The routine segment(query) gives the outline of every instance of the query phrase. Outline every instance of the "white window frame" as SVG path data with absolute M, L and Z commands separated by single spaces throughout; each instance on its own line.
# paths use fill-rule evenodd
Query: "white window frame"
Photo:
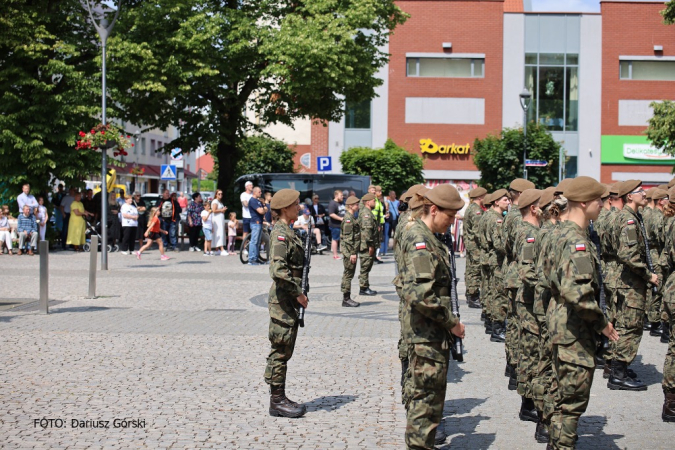
M 424 77 L 419 75 L 420 71 L 420 59 L 441 59 L 452 60 L 471 59 L 471 77 L 446 77 L 449 78 L 484 78 L 486 69 L 485 54 L 481 53 L 455 53 L 451 54 L 443 53 L 406 53 L 406 76 L 412 78 L 447 78 L 445 77 Z M 415 59 L 415 75 L 408 74 L 408 59 Z M 483 69 L 481 75 L 475 75 L 475 62 L 478 60 L 482 60 L 482 65 Z

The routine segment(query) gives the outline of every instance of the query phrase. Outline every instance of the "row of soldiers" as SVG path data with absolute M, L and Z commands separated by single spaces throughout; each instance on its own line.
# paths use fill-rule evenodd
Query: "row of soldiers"
M 663 421 L 675 421 L 675 342 L 670 332 L 673 326 L 675 301 L 675 229 L 675 181 L 645 193 L 638 179 L 607 186 L 587 177 L 565 180 L 555 187 L 539 190 L 529 181 L 517 178 L 508 187 L 489 194 L 480 187 L 470 192 L 471 204 L 464 215 L 464 241 L 467 247 L 466 294 L 469 307 L 481 307 L 486 329 L 492 342 L 504 342 L 507 363 L 505 373 L 509 378 L 509 389 L 518 391 L 522 398 L 519 416 L 521 420 L 536 422 L 535 440 L 549 443 L 549 448 L 575 448 L 577 421 L 587 406 L 595 367 L 603 368 L 610 390 L 645 390 L 646 386 L 628 366 L 636 357 L 646 316 L 650 332 L 669 342 L 664 369 L 663 389 L 665 396 L 662 414 Z

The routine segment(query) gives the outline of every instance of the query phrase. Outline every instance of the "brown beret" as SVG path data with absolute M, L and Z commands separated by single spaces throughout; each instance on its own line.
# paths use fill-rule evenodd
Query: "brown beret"
M 408 203 L 409 204 L 409 208 L 412 210 L 419 208 L 423 206 L 423 200 L 424 196 L 429 189 L 424 186 L 422 186 L 413 196 Z
M 491 203 L 495 202 L 503 197 L 507 196 L 508 198 L 508 191 L 505 189 L 499 189 L 491 194 Z
M 642 184 L 642 180 L 628 180 L 623 182 L 622 182 L 620 186 L 619 187 L 619 193 L 618 195 L 622 197 L 632 192 L 636 189 Z
M 271 209 L 279 210 L 289 206 L 293 204 L 300 196 L 300 192 L 292 189 L 282 189 L 277 191 L 272 198 L 271 205 Z
M 652 194 L 656 188 L 655 187 L 651 187 L 653 188 L 648 189 L 645 194 L 647 199 L 651 199 L 652 198 Z
M 509 189 L 514 190 L 519 192 L 523 192 L 526 190 L 535 188 L 535 184 L 525 179 L 521 178 L 517 178 L 510 183 L 509 188 Z
M 522 210 L 523 209 L 528 207 L 534 204 L 542 198 L 543 191 L 536 189 L 527 189 L 520 194 L 518 208 Z
M 373 200 L 377 197 L 375 195 L 371 193 L 368 193 L 364 195 L 361 200 L 365 202 L 368 201 Z
M 541 208 L 543 208 L 547 206 L 553 201 L 556 188 L 556 187 L 551 186 L 551 187 L 546 188 L 542 193 L 539 204 Z
M 359 199 L 355 196 L 352 195 L 346 200 L 345 204 L 347 205 L 351 205 L 359 203 Z
M 602 196 L 603 199 L 607 199 L 611 194 L 611 189 L 610 185 L 603 183 L 602 183 L 605 188 L 605 191 Z
M 614 195 L 618 197 L 621 184 L 621 182 L 616 182 L 610 186 L 610 195 Z
M 435 205 L 440 208 L 452 210 L 459 210 L 463 208 L 465 204 L 456 188 L 449 184 L 441 184 L 428 191 L 424 196 Z
M 662 189 L 658 188 L 654 188 L 651 198 L 656 201 L 656 200 L 660 200 L 669 197 L 668 192 Z
M 663 190 L 667 192 L 669 188 L 667 184 L 664 184 L 656 186 L 656 188 Z
M 574 179 L 572 178 L 564 178 L 556 187 L 556 191 L 555 189 L 554 195 L 563 195 L 566 197 L 565 193 L 564 195 L 565 190 L 570 184 Z
M 472 199 L 482 196 L 486 194 L 487 194 L 487 190 L 485 188 L 481 187 L 476 187 L 478 188 L 472 189 L 469 193 L 469 198 Z
M 401 197 L 401 200 L 405 201 L 403 202 L 408 202 L 414 195 L 416 193 L 422 188 L 426 187 L 425 186 L 421 184 L 411 186 Z
M 563 196 L 564 195 L 568 200 L 576 202 L 586 202 L 601 198 L 601 197 L 605 191 L 605 187 L 593 178 L 585 176 L 581 176 L 573 179 L 565 188 Z
M 672 204 L 675 204 L 675 186 L 673 187 L 671 187 L 668 191 L 669 202 Z
M 670 188 L 674 186 L 675 186 L 675 178 L 671 179 L 669 183 L 666 185 Z

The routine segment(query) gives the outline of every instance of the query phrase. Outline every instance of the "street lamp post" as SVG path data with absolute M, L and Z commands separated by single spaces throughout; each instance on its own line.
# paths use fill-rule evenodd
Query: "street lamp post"
M 111 9 L 115 10 L 115 14 L 111 24 L 104 16 L 103 6 L 99 4 L 98 10 L 92 4 L 90 0 L 86 0 L 84 4 L 94 27 L 98 33 L 102 44 L 102 124 L 106 126 L 106 47 L 107 39 L 111 32 L 119 15 L 121 5 L 117 2 L 109 0 L 107 4 L 113 4 L 112 7 L 108 5 Z M 102 148 L 101 193 L 101 270 L 108 270 L 107 237 L 107 212 L 108 208 L 107 173 L 107 148 Z M 101 16 L 99 24 L 94 17 L 94 12 Z M 116 10 L 114 6 L 116 2 L 117 4 Z
M 527 158 L 527 112 L 529 108 L 531 101 L 531 93 L 525 88 L 519 95 L 520 99 L 520 103 L 524 113 L 523 129 L 524 133 L 523 166 L 523 178 L 527 180 L 526 156 Z

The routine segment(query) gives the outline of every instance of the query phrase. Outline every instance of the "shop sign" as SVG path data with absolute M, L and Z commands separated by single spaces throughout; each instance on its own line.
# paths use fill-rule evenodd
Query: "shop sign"
M 431 154 L 447 154 L 460 155 L 462 156 L 470 154 L 470 144 L 468 143 L 465 145 L 456 145 L 455 143 L 448 145 L 438 145 L 430 139 L 420 139 L 420 149 L 422 154 L 426 153 Z
M 623 147 L 623 156 L 628 159 L 649 160 L 665 161 L 668 160 L 675 160 L 675 157 L 672 156 L 666 153 L 661 149 L 656 148 L 648 144 L 632 144 L 626 143 Z

